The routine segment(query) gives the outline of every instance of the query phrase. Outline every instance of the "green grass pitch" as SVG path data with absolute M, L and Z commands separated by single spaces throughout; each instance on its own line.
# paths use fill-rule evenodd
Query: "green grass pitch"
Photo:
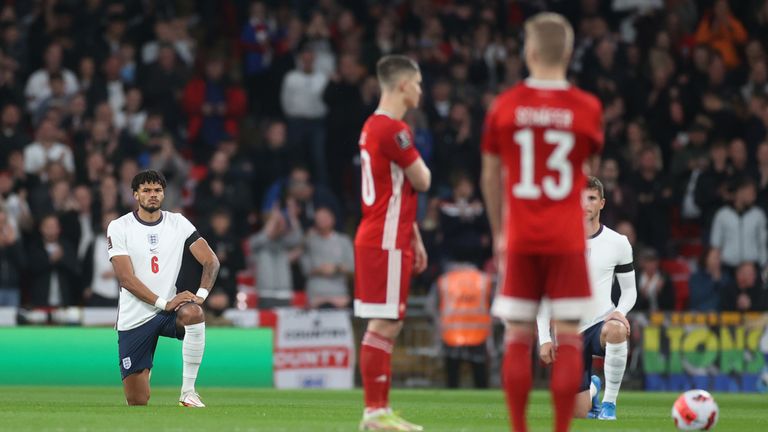
M 154 388 L 149 407 L 126 408 L 120 387 L 0 387 L 0 431 L 11 431 L 275 431 L 296 432 L 355 431 L 361 414 L 361 391 L 296 391 L 199 388 L 203 400 L 210 406 L 205 409 L 192 409 L 175 406 L 179 391 L 174 388 Z M 425 431 L 508 431 L 502 392 L 498 391 L 396 390 L 392 394 L 392 405 L 407 419 L 425 426 Z M 577 420 L 571 428 L 575 431 L 675 431 L 669 412 L 677 394 L 633 392 L 625 391 L 620 394 L 618 411 L 619 421 Z M 768 395 L 714 394 L 720 406 L 721 417 L 715 431 L 768 431 Z M 529 407 L 529 422 L 532 431 L 551 431 L 551 413 L 548 394 L 543 391 L 535 391 Z

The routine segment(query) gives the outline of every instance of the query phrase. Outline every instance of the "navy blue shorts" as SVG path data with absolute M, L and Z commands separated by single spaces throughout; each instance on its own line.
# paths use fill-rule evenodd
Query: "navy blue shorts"
M 583 355 L 584 371 L 582 384 L 579 391 L 589 390 L 591 381 L 592 369 L 592 357 L 594 356 L 605 357 L 605 351 L 601 344 L 600 337 L 604 322 L 600 322 L 593 325 L 582 333 L 583 341 Z
M 145 369 L 151 369 L 153 365 L 153 359 L 159 336 L 183 339 L 184 331 L 178 332 L 176 326 L 177 312 L 161 312 L 149 321 L 139 327 L 125 331 L 118 331 L 119 359 L 119 365 L 123 381 L 129 375 L 140 372 Z

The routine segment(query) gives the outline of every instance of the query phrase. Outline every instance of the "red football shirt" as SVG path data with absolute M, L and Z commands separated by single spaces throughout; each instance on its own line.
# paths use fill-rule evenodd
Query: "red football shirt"
M 601 151 L 603 145 L 602 106 L 596 97 L 564 82 L 529 79 L 499 95 L 487 114 L 482 143 L 482 152 L 498 155 L 501 160 L 504 179 L 502 198 L 503 226 L 508 250 L 516 253 L 547 254 L 580 252 L 585 250 L 585 239 L 581 193 L 586 181 L 582 165 L 588 157 Z
M 410 129 L 404 122 L 390 117 L 384 113 L 377 111 L 364 124 L 359 141 L 362 177 L 361 203 L 362 207 L 362 219 L 355 238 L 355 245 L 388 249 L 410 249 L 417 204 L 417 194 L 405 175 L 404 170 L 419 158 Z

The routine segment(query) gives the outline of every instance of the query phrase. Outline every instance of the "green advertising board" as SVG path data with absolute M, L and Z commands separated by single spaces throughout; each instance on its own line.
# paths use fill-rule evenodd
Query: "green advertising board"
M 0 385 L 119 385 L 121 381 L 116 330 L 100 328 L 16 327 L 12 328 L 0 328 Z M 273 380 L 272 347 L 272 330 L 263 328 L 251 329 L 221 328 L 208 328 L 206 332 L 206 348 L 197 383 L 201 386 L 232 387 L 271 387 Z M 153 386 L 180 386 L 182 373 L 181 340 L 161 337 L 155 354 L 151 380 Z

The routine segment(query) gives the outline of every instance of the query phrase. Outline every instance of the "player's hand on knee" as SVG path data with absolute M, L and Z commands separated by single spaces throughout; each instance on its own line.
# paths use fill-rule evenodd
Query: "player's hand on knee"
M 546 364 L 550 364 L 554 362 L 555 358 L 555 350 L 553 342 L 546 342 L 539 347 L 539 355 L 541 360 Z
M 619 311 L 614 311 L 606 317 L 605 322 L 607 322 L 611 320 L 616 320 L 622 323 L 626 327 L 627 331 L 627 336 L 629 336 L 631 331 L 629 322 L 624 315 L 624 314 Z
M 166 307 L 166 311 L 174 311 L 178 309 L 182 304 L 189 302 L 195 302 L 196 295 L 188 291 L 183 292 L 179 293 L 171 300 L 167 303 Z

